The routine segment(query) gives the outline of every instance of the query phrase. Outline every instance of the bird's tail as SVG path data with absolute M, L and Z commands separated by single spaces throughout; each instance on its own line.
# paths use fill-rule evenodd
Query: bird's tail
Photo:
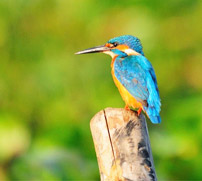
M 156 124 L 161 123 L 161 117 L 159 116 L 150 116 L 152 115 L 148 116 L 152 123 Z
M 161 123 L 161 118 L 159 114 L 159 110 L 158 112 L 154 107 L 144 107 L 145 112 L 150 120 L 151 120 L 152 123 L 156 124 Z

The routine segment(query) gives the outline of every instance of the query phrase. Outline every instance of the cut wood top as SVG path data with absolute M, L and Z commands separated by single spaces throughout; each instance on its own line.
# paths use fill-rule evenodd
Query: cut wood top
M 112 181 L 125 180 L 143 181 L 157 180 L 156 177 L 155 171 L 150 144 L 146 121 L 144 116 L 142 113 L 138 118 L 134 111 L 127 110 L 120 108 L 106 108 L 95 115 L 92 119 L 90 123 L 91 130 L 95 147 L 100 173 L 101 180 L 104 181 L 108 180 Z

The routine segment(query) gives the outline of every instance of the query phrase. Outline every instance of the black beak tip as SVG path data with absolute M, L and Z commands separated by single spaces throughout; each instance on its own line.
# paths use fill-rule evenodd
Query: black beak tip
M 74 53 L 77 55 L 81 54 L 96 53 L 107 51 L 109 50 L 109 48 L 104 46 L 105 45 L 100 45 L 102 46 L 99 46 L 87 49 Z

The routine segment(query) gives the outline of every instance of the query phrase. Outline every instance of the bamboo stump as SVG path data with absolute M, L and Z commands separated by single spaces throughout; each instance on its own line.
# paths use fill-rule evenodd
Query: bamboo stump
M 144 116 L 142 113 L 138 118 L 135 112 L 127 110 L 120 108 L 106 108 L 95 115 L 92 119 L 90 123 L 91 130 L 95 147 L 99 168 L 101 181 L 139 181 L 153 181 L 157 180 L 152 155 L 149 138 L 146 121 Z

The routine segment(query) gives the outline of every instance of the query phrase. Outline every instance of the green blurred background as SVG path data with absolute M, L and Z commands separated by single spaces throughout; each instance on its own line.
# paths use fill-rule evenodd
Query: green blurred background
M 129 34 L 137 36 L 141 39 L 146 57 L 152 62 L 157 76 L 162 102 L 162 124 L 154 125 L 148 122 L 151 142 L 157 175 L 160 180 L 187 180 L 202 179 L 202 56 L 202 0 L 172 0 L 168 1 L 152 0 L 101 1 L 95 0 L 0 0 L 0 180 L 99 180 L 99 174 L 95 152 L 89 127 L 89 122 L 93 115 L 105 107 L 125 107 L 111 77 L 110 62 L 111 58 L 103 54 L 77 56 L 73 54 L 77 51 L 94 46 L 103 44 L 110 38 L 125 34 Z

